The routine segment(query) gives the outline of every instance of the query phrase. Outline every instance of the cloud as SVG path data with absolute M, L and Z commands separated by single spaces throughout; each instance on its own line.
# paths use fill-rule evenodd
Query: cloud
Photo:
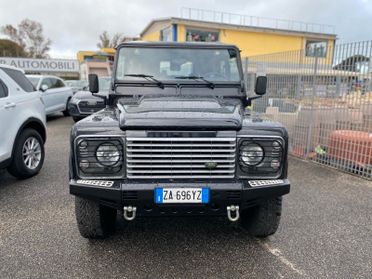
M 89 50 L 96 49 L 99 34 L 106 29 L 110 34 L 118 32 L 130 36 L 137 36 L 152 19 L 161 17 L 178 16 L 183 6 L 258 16 L 280 18 L 322 23 L 335 25 L 337 34 L 341 41 L 356 41 L 372 39 L 368 31 L 372 25 L 372 2 L 365 0 L 335 0 L 331 1 L 317 0 L 268 0 L 264 1 L 248 0 L 177 0 L 160 0 L 156 1 L 148 0 L 125 1 L 121 0 L 107 0 L 103 1 L 93 0 L 40 0 L 36 1 L 22 0 L 11 1 L 7 0 L 0 0 L 0 26 L 7 24 L 15 25 L 25 18 L 36 20 L 43 24 L 46 36 L 53 40 L 51 56 L 68 57 L 75 57 L 77 50 Z

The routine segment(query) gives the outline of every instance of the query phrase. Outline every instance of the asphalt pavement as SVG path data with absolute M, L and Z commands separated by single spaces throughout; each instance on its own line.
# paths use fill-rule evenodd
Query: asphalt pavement
M 372 182 L 319 165 L 291 158 L 289 164 L 289 176 L 292 186 L 291 193 L 284 198 L 281 224 L 277 233 L 264 241 L 247 236 L 240 228 L 223 218 L 172 218 L 140 219 L 127 224 L 119 217 L 117 233 L 108 239 L 91 241 L 83 238 L 78 233 L 74 212 L 74 198 L 68 194 L 68 176 L 69 132 L 73 122 L 71 118 L 56 116 L 48 119 L 48 138 L 46 146 L 46 159 L 41 174 L 27 180 L 17 180 L 4 171 L 0 171 L 0 278 L 372 278 Z

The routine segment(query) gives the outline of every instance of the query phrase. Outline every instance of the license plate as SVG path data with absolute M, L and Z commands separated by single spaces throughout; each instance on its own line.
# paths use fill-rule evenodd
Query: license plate
M 159 204 L 170 203 L 209 203 L 209 188 L 155 188 L 155 203 Z

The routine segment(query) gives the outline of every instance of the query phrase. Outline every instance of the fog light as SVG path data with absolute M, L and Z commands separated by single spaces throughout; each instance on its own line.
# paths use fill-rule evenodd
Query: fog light
M 79 149 L 82 150 L 87 149 L 88 145 L 89 144 L 85 141 L 81 141 L 79 145 Z
M 277 160 L 272 160 L 271 163 L 271 167 L 274 169 L 278 169 L 280 166 L 280 162 Z
M 274 141 L 272 144 L 274 150 L 279 150 L 281 146 L 280 147 L 280 143 L 278 141 Z
M 88 168 L 90 164 L 88 160 L 81 160 L 79 163 L 79 167 L 83 169 L 86 168 Z

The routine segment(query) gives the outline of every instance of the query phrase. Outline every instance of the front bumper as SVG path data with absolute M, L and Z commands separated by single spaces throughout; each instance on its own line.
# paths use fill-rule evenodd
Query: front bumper
M 203 183 L 204 182 L 176 183 L 172 182 L 162 183 L 138 183 L 123 181 L 116 181 L 98 180 L 70 180 L 70 194 L 97 201 L 101 204 L 122 210 L 124 206 L 133 206 L 137 208 L 137 216 L 156 216 L 179 215 L 226 215 L 226 207 L 232 205 L 239 205 L 240 210 L 255 206 L 262 200 L 287 194 L 290 190 L 290 184 L 288 179 L 281 179 L 277 180 L 260 180 L 262 183 L 253 183 L 253 181 L 245 180 L 244 181 Z M 191 188 L 206 187 L 210 189 L 210 199 L 208 204 L 156 204 L 154 200 L 154 189 L 158 187 L 186 187 Z M 251 185 L 262 185 L 252 187 Z

